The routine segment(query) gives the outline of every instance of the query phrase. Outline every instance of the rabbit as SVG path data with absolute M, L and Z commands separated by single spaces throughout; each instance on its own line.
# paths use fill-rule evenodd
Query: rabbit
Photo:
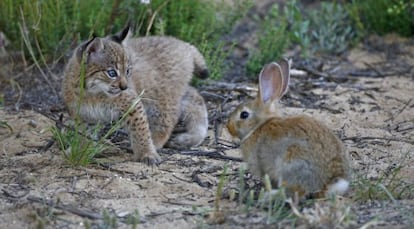
M 247 163 L 250 170 L 254 175 L 263 177 L 267 174 L 274 186 L 284 186 L 287 196 L 297 196 L 301 198 L 312 197 L 323 197 L 333 194 L 343 195 L 349 188 L 350 171 L 349 162 L 343 144 L 328 127 L 315 119 L 306 115 L 282 117 L 279 113 L 278 102 L 287 91 L 290 77 L 291 60 L 282 59 L 279 63 L 273 62 L 264 66 L 259 75 L 259 89 L 258 96 L 253 100 L 240 105 L 231 113 L 227 124 L 227 128 L 232 136 L 240 139 L 240 146 L 243 158 Z

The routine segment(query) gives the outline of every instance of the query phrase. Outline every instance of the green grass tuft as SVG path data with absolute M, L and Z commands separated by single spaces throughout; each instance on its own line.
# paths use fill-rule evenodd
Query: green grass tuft
M 402 158 L 400 162 L 396 162 L 396 166 L 387 171 L 382 172 L 378 177 L 374 178 L 369 178 L 367 174 L 359 174 L 352 184 L 354 192 L 353 198 L 357 201 L 380 200 L 390 200 L 394 202 L 400 199 L 410 199 L 414 198 L 414 184 L 407 182 L 401 174 L 401 170 L 408 166 L 405 162 L 411 152 L 407 152 Z
M 359 176 L 355 181 L 352 186 L 355 191 L 353 198 L 357 201 L 380 200 L 389 200 L 394 201 L 399 199 L 410 198 L 414 198 L 414 184 L 407 183 L 399 177 L 400 172 L 403 167 L 399 165 L 397 168 L 393 169 L 391 173 L 387 174 L 385 173 L 381 174 L 378 178 L 371 179 L 366 176 Z
M 137 36 L 156 35 L 167 35 L 176 37 L 193 44 L 201 49 L 206 58 L 215 78 L 221 78 L 222 73 L 221 69 L 226 53 L 217 50 L 223 48 L 219 40 L 234 24 L 236 20 L 243 16 L 251 5 L 249 0 L 236 0 L 234 9 L 226 3 L 217 1 L 189 0 L 151 0 L 149 4 L 144 4 L 139 1 L 103 0 L 75 1 L 65 0 L 61 1 L 47 0 L 5 0 L 0 2 L 0 27 L 11 41 L 11 48 L 15 50 L 23 50 L 29 60 L 36 62 L 37 67 L 59 61 L 78 44 L 92 35 L 103 36 L 119 31 L 129 21 L 134 25 Z

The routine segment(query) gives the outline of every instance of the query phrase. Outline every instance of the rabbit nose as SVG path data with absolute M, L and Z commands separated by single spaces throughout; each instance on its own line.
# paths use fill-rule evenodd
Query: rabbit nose
M 226 126 L 231 136 L 237 136 L 237 133 L 233 122 L 228 122 Z

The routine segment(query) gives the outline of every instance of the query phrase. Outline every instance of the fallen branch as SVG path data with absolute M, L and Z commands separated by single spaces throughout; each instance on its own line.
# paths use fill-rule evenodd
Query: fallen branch
M 49 200 L 42 198 L 34 196 L 28 196 L 27 199 L 29 201 L 49 206 L 50 207 L 54 208 L 77 215 L 81 217 L 86 217 L 93 220 L 100 220 L 104 219 L 104 218 L 103 214 L 97 213 L 93 211 L 86 209 L 77 208 L 71 205 L 57 202 L 52 201 L 54 200 Z M 115 215 L 115 217 L 125 223 L 128 223 L 129 214 L 124 216 L 119 216 Z M 145 217 L 140 217 L 139 222 L 140 223 L 144 223 L 147 221 L 143 218 Z
M 242 159 L 237 157 L 227 156 L 219 153 L 219 151 L 201 151 L 197 150 L 185 151 L 181 151 L 171 150 L 169 149 L 167 150 L 163 149 L 165 150 L 160 150 L 158 151 L 164 154 L 170 154 L 168 155 L 178 154 L 192 156 L 205 156 L 209 158 L 216 159 L 230 160 L 240 162 L 242 162 Z
M 87 209 L 83 209 L 77 208 L 71 205 L 66 204 L 56 203 L 52 200 L 46 200 L 46 199 L 34 196 L 28 196 L 27 199 L 29 201 L 42 204 L 71 213 L 82 217 L 86 217 L 90 219 L 103 219 L 103 216 L 100 214 Z
M 351 140 L 355 142 L 358 142 L 362 140 L 384 140 L 388 141 L 403 142 L 407 143 L 412 144 L 414 145 L 414 141 L 403 139 L 393 138 L 381 137 L 367 136 L 363 137 L 355 136 L 353 137 L 348 137 L 342 138 L 343 141 L 347 140 Z
M 402 108 L 396 112 L 393 116 L 386 120 L 384 121 L 386 122 L 391 121 L 389 120 L 393 121 L 405 110 L 412 101 L 413 100 L 412 98 L 407 102 L 406 102 Z
M 368 67 L 369 68 L 368 70 L 364 69 L 365 70 L 359 70 L 351 72 L 349 72 L 349 76 L 358 77 L 368 77 L 375 78 L 379 77 L 398 76 L 408 74 L 410 73 L 413 67 L 411 66 L 408 67 L 400 71 L 394 71 L 382 72 L 370 64 L 365 63 Z
M 237 91 L 246 93 L 247 92 L 256 92 L 259 90 L 255 87 L 248 86 L 244 84 L 239 84 L 220 82 L 216 82 L 213 84 L 207 85 L 202 87 L 202 90 L 211 91 Z
M 325 73 L 319 71 L 311 67 L 305 66 L 303 66 L 303 71 L 304 69 L 307 73 L 308 72 L 313 75 L 320 77 L 327 78 L 329 75 Z

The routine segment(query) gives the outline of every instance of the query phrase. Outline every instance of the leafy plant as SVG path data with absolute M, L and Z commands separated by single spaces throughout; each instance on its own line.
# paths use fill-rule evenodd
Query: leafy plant
M 227 164 L 225 164 L 223 170 L 223 171 L 220 176 L 215 196 L 214 205 L 214 209 L 210 214 L 208 219 L 210 223 L 221 223 L 225 220 L 224 217 L 223 213 L 220 207 L 220 201 L 222 197 L 223 189 L 225 182 L 226 184 L 227 178 L 227 172 L 228 168 Z
M 136 229 L 138 224 L 140 223 L 140 215 L 138 210 L 135 210 L 134 213 L 129 214 L 126 221 L 127 224 L 130 224 L 132 229 Z
M 196 0 L 153 0 L 146 4 L 141 1 L 121 0 L 59 1 L 48 0 L 5 0 L 0 2 L 0 27 L 10 39 L 14 48 L 24 50 L 27 57 L 36 62 L 38 68 L 53 61 L 58 61 L 80 41 L 92 35 L 103 36 L 120 30 L 129 21 L 135 25 L 136 35 L 140 36 L 151 35 L 168 35 L 177 37 L 200 47 L 206 58 L 215 79 L 222 75 L 221 66 L 226 56 L 224 52 L 217 51 L 223 46 L 218 40 L 227 30 L 231 28 L 236 20 L 245 14 L 250 6 L 250 0 L 239 0 L 235 2 L 233 7 L 238 7 L 233 10 L 230 5 L 224 2 Z
M 32 47 L 37 47 L 36 57 L 41 52 L 50 60 L 55 60 L 61 57 L 62 53 L 66 53 L 74 37 L 77 41 L 81 37 L 87 37 L 91 30 L 95 31 L 105 27 L 105 23 L 108 22 L 109 9 L 111 9 L 109 0 L 95 1 L 59 1 L 47 0 L 43 1 L 19 0 L 5 0 L 0 2 L 0 26 L 11 40 L 14 47 L 19 47 L 23 50 L 25 46 L 22 41 L 22 33 L 26 34 Z
M 98 228 L 109 229 L 113 229 L 118 228 L 117 216 L 113 214 L 111 214 L 105 209 L 104 208 L 102 215 L 103 216 L 102 220 L 102 224 L 98 226 L 100 227 Z
M 302 49 L 302 53 L 306 56 L 308 56 L 310 52 L 309 52 L 311 41 L 309 34 L 310 20 L 304 17 L 305 16 L 299 6 L 296 0 L 291 0 L 286 3 L 284 10 L 284 19 L 285 17 L 290 28 L 290 34 L 289 38 L 292 42 L 300 45 Z
M 221 36 L 231 29 L 235 22 L 245 14 L 252 4 L 251 0 L 236 0 L 233 7 L 223 1 L 199 1 L 186 0 L 172 1 L 156 0 L 151 2 L 151 10 L 152 14 L 158 14 L 151 27 L 140 27 L 140 34 L 153 35 L 168 35 L 177 37 L 191 43 L 199 48 L 201 53 L 205 56 L 210 72 L 210 79 L 217 80 L 221 78 L 226 69 L 225 60 L 230 52 L 224 49 L 224 42 L 220 41 Z M 198 79 L 194 79 L 192 84 L 196 85 L 202 83 Z M 144 19 L 142 24 L 149 24 L 148 19 Z
M 257 190 L 253 189 L 246 188 L 244 176 L 246 170 L 243 165 L 239 168 L 239 172 L 238 199 L 239 205 L 242 206 L 243 211 L 247 213 L 254 211 L 255 212 L 266 212 L 266 224 L 272 224 L 278 222 L 288 222 L 293 225 L 297 219 L 289 207 L 287 207 L 287 197 L 285 191 L 283 187 L 277 189 L 273 189 L 268 175 L 265 176 L 263 180 L 264 187 L 261 188 L 259 193 L 257 193 Z
M 340 3 L 322 2 L 319 8 L 304 10 L 302 5 L 295 0 L 289 0 L 283 8 L 283 14 L 281 14 L 277 4 L 274 4 L 268 14 L 264 19 L 259 30 L 258 35 L 257 51 L 250 56 L 246 66 L 247 74 L 255 76 L 262 66 L 267 63 L 279 59 L 287 47 L 291 44 L 300 45 L 302 54 L 306 57 L 315 52 L 324 52 L 336 54 L 343 52 L 357 41 L 357 36 L 355 27 L 358 26 L 351 18 L 349 11 Z
M 274 4 L 271 9 L 269 14 L 264 19 L 259 30 L 258 35 L 258 39 L 257 50 L 251 54 L 246 65 L 246 69 L 249 76 L 254 77 L 256 76 L 264 64 L 279 59 L 282 55 L 284 51 L 287 47 L 289 43 L 289 38 L 286 29 L 287 24 L 286 24 L 285 20 L 280 20 L 279 9 L 277 5 L 278 4 Z
M 358 24 L 359 33 L 364 34 L 368 32 L 374 32 L 380 34 L 384 34 L 394 32 L 404 36 L 410 36 L 414 34 L 414 2 L 406 0 L 353 0 L 351 4 L 348 7 L 353 20 Z
M 356 37 L 355 29 L 347 11 L 341 4 L 328 2 L 321 2 L 321 9 L 310 11 L 309 16 L 311 32 L 309 30 L 312 43 L 312 51 L 328 52 L 337 54 L 342 52 L 349 48 Z

